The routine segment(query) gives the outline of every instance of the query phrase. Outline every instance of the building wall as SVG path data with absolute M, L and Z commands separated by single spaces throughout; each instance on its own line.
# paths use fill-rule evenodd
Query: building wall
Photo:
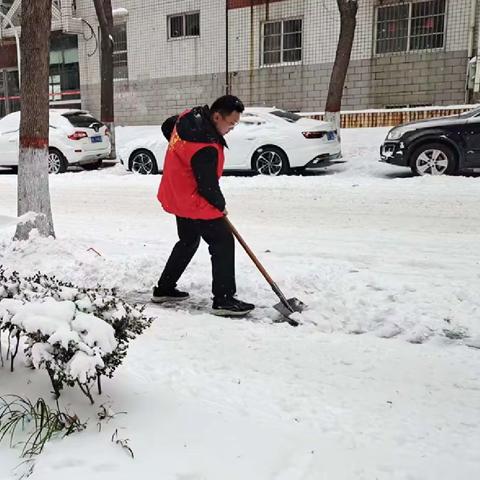
M 331 20 L 338 17 L 335 0 L 320 2 L 307 0 L 303 2 L 281 2 L 269 7 L 264 5 L 255 9 L 252 16 L 249 8 L 236 11 L 233 15 L 234 30 L 231 36 L 239 39 L 232 47 L 234 76 L 232 83 L 236 92 L 250 103 L 265 103 L 296 110 L 320 110 L 324 108 L 340 27 L 339 22 Z M 346 83 L 343 104 L 344 109 L 382 108 L 386 105 L 463 103 L 465 96 L 464 90 L 467 61 L 468 32 L 470 5 L 470 0 L 450 0 L 447 4 L 445 49 L 440 51 L 411 52 L 400 54 L 374 55 L 375 19 L 375 6 L 381 2 L 371 0 L 360 3 L 357 19 L 357 27 L 349 72 Z M 300 16 L 304 19 L 304 57 L 302 65 L 260 67 L 260 25 L 262 21 L 279 19 Z M 239 33 L 253 26 L 253 48 L 249 48 L 249 38 Z M 380 3 L 387 6 L 388 0 Z
M 225 2 L 221 0 L 178 0 L 174 2 L 168 1 L 145 0 L 141 2 L 134 0 L 113 0 L 113 8 L 123 7 L 128 10 L 127 32 L 129 81 L 115 81 L 115 92 L 116 119 L 118 123 L 138 124 L 158 122 L 170 113 L 176 113 L 180 109 L 192 104 L 207 103 L 225 91 L 225 31 L 224 16 L 216 14 L 221 11 L 225 12 Z M 100 107 L 99 101 L 100 95 L 99 49 L 91 56 L 96 47 L 94 39 L 86 40 L 80 37 L 79 50 L 83 106 L 98 115 Z M 199 38 L 176 40 L 167 40 L 167 15 L 200 10 L 201 34 Z M 88 21 L 97 32 L 98 24 L 92 2 L 84 0 L 77 3 L 78 15 Z
M 129 11 L 127 24 L 129 80 L 116 82 L 116 119 L 121 124 L 158 123 L 167 116 L 193 104 L 208 103 L 225 92 L 225 0 L 142 0 L 113 0 L 114 8 L 123 7 Z M 248 104 L 266 104 L 293 110 L 323 110 L 340 27 L 336 0 L 283 0 L 263 3 L 254 7 L 233 8 L 229 12 L 229 67 L 232 90 Z M 343 103 L 343 109 L 378 108 L 388 105 L 441 104 L 463 103 L 469 30 L 470 0 L 447 0 L 445 49 L 438 51 L 382 55 L 374 55 L 375 9 L 380 0 L 363 0 L 357 15 L 357 29 Z M 303 61 L 299 64 L 261 67 L 261 23 L 266 20 L 284 19 L 291 17 L 303 17 Z M 96 46 L 92 38 L 88 41 L 80 37 L 79 50 L 83 106 L 98 114 L 99 108 L 99 54 L 89 56 Z M 200 38 L 167 40 L 167 15 L 200 10 Z M 77 0 L 78 15 L 88 21 L 94 29 L 98 28 L 92 1 Z M 250 4 L 245 0 L 231 0 L 231 8 Z M 380 4 L 398 3 L 384 0 Z

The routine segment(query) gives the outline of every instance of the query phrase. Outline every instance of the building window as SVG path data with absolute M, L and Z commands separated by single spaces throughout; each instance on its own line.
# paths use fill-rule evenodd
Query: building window
M 169 16 L 167 20 L 168 24 L 168 39 L 174 39 L 190 37 L 196 37 L 200 36 L 200 15 L 198 11 L 194 13 L 188 13 L 179 15 Z
M 127 32 L 126 23 L 114 26 L 113 35 L 114 46 L 113 49 L 113 57 L 114 79 L 117 80 L 128 80 L 128 65 L 127 42 Z
M 410 50 L 417 50 L 442 48 L 444 44 L 445 28 L 445 0 L 436 0 L 434 1 L 425 1 L 418 3 L 412 4 L 410 43 Z
M 444 48 L 446 0 L 429 0 L 418 2 L 410 2 L 377 8 L 376 54 L 380 54 Z
M 80 96 L 79 62 L 78 57 L 78 37 L 75 35 L 52 33 L 50 44 L 49 89 L 51 105 L 62 106 L 66 108 L 79 108 L 81 103 Z
M 282 21 L 268 22 L 263 24 L 263 38 L 262 65 L 270 65 L 294 62 L 298 62 L 302 60 L 302 19 L 291 19 Z
M 55 102 L 62 101 L 63 99 L 62 95 L 61 80 L 61 76 L 59 75 L 50 75 L 49 78 L 49 86 L 50 102 Z

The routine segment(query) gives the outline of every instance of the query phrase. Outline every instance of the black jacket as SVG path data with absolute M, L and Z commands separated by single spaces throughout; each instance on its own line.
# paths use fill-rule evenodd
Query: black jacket
M 179 119 L 179 116 L 174 116 L 167 119 L 162 125 L 162 131 L 168 142 L 176 125 L 177 133 L 181 139 L 192 142 L 205 143 L 218 143 L 226 147 L 226 143 L 223 137 L 217 131 L 210 119 L 210 112 L 207 106 L 203 107 L 196 107 Z M 213 146 L 203 148 L 196 153 L 192 158 L 191 163 L 193 172 L 197 182 L 198 193 L 210 203 L 214 207 L 223 212 L 226 204 L 225 199 L 221 191 L 217 175 L 218 155 L 217 149 Z

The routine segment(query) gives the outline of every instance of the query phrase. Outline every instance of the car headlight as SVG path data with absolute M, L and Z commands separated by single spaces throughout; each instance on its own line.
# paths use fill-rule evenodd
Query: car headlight
M 411 130 L 411 128 L 405 127 L 398 127 L 391 129 L 387 136 L 387 140 L 397 140 L 401 138 L 404 134 Z

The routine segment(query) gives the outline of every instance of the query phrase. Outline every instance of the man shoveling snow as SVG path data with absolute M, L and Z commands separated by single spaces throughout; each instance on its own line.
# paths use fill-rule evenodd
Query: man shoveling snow
M 224 316 L 242 316 L 253 310 L 255 305 L 236 299 L 234 238 L 224 218 L 227 214 L 225 199 L 219 185 L 219 180 L 223 173 L 225 141 L 223 137 L 236 126 L 244 109 L 242 102 L 235 96 L 227 95 L 216 100 L 211 107 L 196 107 L 177 116 L 169 118 L 162 126 L 162 131 L 169 142 L 158 197 L 165 211 L 175 215 L 179 239 L 172 252 L 157 285 L 153 291 L 152 301 L 158 303 L 169 301 L 185 300 L 190 295 L 175 288 L 178 281 L 195 254 L 202 238 L 209 245 L 212 267 L 213 314 Z

